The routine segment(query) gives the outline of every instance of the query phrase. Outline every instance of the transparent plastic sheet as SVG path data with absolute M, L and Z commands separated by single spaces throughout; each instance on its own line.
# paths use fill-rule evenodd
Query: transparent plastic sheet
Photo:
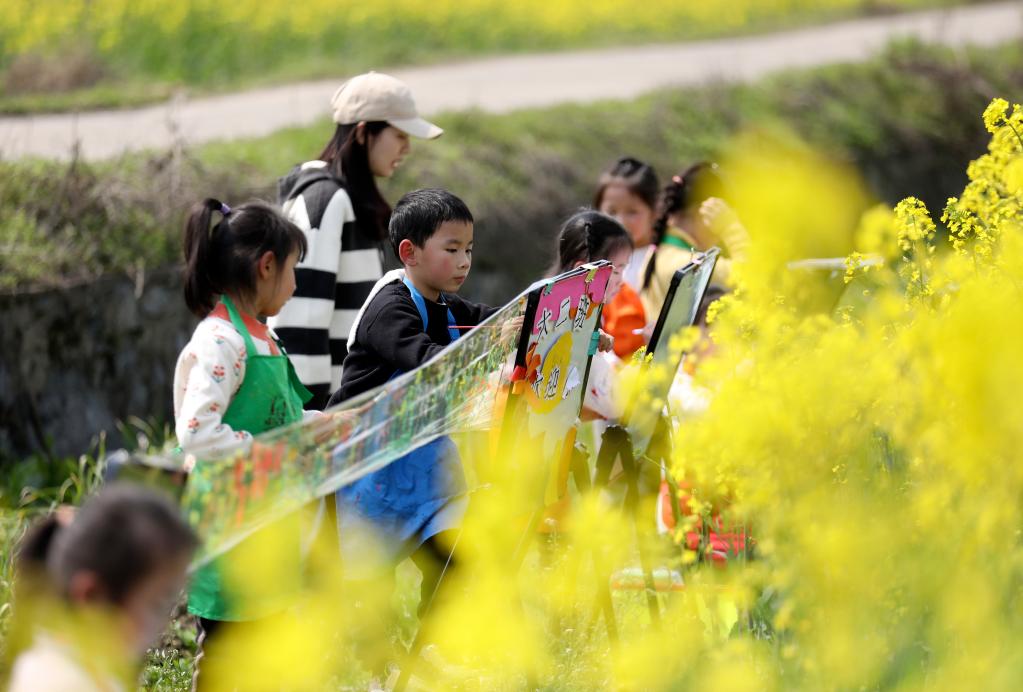
M 683 357 L 681 346 L 673 341 L 684 329 L 693 325 L 701 302 L 710 282 L 719 253 L 716 247 L 704 253 L 698 254 L 690 264 L 676 272 L 655 326 L 648 349 L 651 359 L 643 366 L 658 376 L 644 378 L 645 386 L 640 400 L 633 402 L 627 412 L 626 426 L 630 433 L 635 453 L 640 456 L 645 452 L 654 433 L 675 376 Z M 655 404 L 662 401 L 661 407 Z
M 184 511 L 204 542 L 192 565 L 197 567 L 229 549 L 257 529 L 384 466 L 439 436 L 475 430 L 490 430 L 501 425 L 513 381 L 523 381 L 530 438 L 540 436 L 545 449 L 555 446 L 574 424 L 581 405 L 592 342 L 612 266 L 604 261 L 537 283 L 421 367 L 326 411 L 325 416 L 258 435 L 249 453 L 218 460 L 186 460 L 191 469 L 182 500 Z M 519 330 L 506 326 L 519 317 L 525 321 Z

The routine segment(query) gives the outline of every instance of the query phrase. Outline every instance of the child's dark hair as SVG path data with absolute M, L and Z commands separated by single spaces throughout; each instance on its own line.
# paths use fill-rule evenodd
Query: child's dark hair
M 119 483 L 106 487 L 84 504 L 65 526 L 54 513 L 27 531 L 18 548 L 17 567 L 20 576 L 44 577 L 57 596 L 66 597 L 72 577 L 85 569 L 96 575 L 106 602 L 120 606 L 140 584 L 163 566 L 187 561 L 197 545 L 197 538 L 175 505 L 163 495 L 141 486 Z
M 716 164 L 704 160 L 692 165 L 682 173 L 673 177 L 661 192 L 657 205 L 657 217 L 654 223 L 654 244 L 658 245 L 662 242 L 667 231 L 671 216 L 696 209 L 710 197 L 723 197 L 724 186 Z M 655 251 L 646 266 L 642 284 L 643 288 L 647 287 L 655 271 L 656 259 Z
M 474 223 L 473 216 L 464 202 L 449 191 L 437 188 L 428 188 L 411 191 L 402 196 L 395 206 L 390 219 L 388 230 L 390 241 L 396 255 L 400 257 L 398 247 L 403 240 L 408 239 L 418 247 L 422 247 L 444 222 L 455 221 L 470 224 Z
M 379 191 L 369 163 L 368 144 L 369 137 L 377 135 L 390 125 L 384 121 L 370 121 L 363 124 L 364 142 L 359 144 L 357 133 L 358 124 L 338 125 L 333 136 L 318 158 L 325 162 L 330 173 L 342 183 L 351 200 L 356 217 L 361 224 L 365 220 L 369 226 L 375 229 L 380 240 L 386 238 L 391 208 Z
M 638 197 L 652 209 L 656 209 L 659 191 L 659 182 L 656 172 L 651 166 L 632 157 L 622 157 L 602 173 L 598 181 L 598 187 L 593 200 L 593 207 L 598 210 L 601 205 L 606 188 L 610 185 L 616 183 L 624 185 L 630 193 Z
M 576 212 L 562 224 L 557 241 L 557 256 L 548 274 L 552 276 L 571 270 L 578 262 L 589 262 L 608 258 L 619 251 L 625 249 L 632 250 L 633 243 L 625 228 L 616 220 L 610 216 L 595 210 L 586 209 Z
M 306 238 L 302 231 L 272 206 L 260 201 L 253 201 L 231 209 L 216 199 L 208 198 L 193 207 L 186 223 L 184 241 L 184 290 L 186 303 L 191 311 L 203 318 L 214 308 L 218 296 L 228 292 L 253 293 L 256 288 L 258 259 L 268 251 L 272 252 L 277 262 L 282 265 L 291 254 L 297 251 L 301 260 L 307 249 Z M 216 224 L 212 223 L 216 215 L 220 217 Z

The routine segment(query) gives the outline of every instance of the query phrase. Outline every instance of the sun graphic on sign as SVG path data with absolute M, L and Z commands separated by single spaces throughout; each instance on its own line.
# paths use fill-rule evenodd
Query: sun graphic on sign
M 571 363 L 573 341 L 571 332 L 567 332 L 559 337 L 545 355 L 528 390 L 527 400 L 531 409 L 536 412 L 543 414 L 552 411 L 562 399 Z

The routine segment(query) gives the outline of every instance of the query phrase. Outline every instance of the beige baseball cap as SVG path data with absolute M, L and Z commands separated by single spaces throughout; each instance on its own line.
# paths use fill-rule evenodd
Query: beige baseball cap
M 367 121 L 383 121 L 415 137 L 430 139 L 439 137 L 444 130 L 419 116 L 410 90 L 405 83 L 391 76 L 375 72 L 370 72 L 349 79 L 338 88 L 331 100 L 333 119 L 336 123 L 344 125 Z

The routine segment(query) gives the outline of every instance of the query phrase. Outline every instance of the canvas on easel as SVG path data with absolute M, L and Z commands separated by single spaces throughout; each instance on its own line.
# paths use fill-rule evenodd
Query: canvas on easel
M 670 427 L 666 421 L 665 405 L 671 384 L 684 356 L 682 346 L 671 342 L 685 329 L 693 325 L 701 302 L 709 284 L 719 252 L 716 247 L 707 252 L 696 255 L 691 262 L 674 274 L 653 331 L 641 366 L 644 385 L 635 399 L 628 403 L 621 424 L 609 426 L 603 435 L 596 463 L 595 488 L 604 488 L 610 483 L 613 470 L 618 463 L 626 486 L 625 509 L 638 533 L 639 482 L 642 462 L 652 462 L 663 468 L 665 454 L 670 445 Z M 661 619 L 651 564 L 639 540 L 639 556 L 651 620 L 656 627 Z M 609 574 L 603 573 L 598 586 L 598 608 L 603 614 L 612 639 L 616 630 L 608 584 Z M 655 445 L 661 451 L 653 452 Z
M 673 379 L 685 355 L 680 345 L 671 343 L 687 328 L 694 324 L 699 308 L 710 282 L 719 254 L 717 247 L 696 255 L 692 261 L 673 275 L 663 304 L 646 350 L 647 359 L 643 367 L 646 373 L 658 372 L 659 377 L 648 377 L 640 398 L 628 404 L 622 424 L 629 432 L 636 455 L 645 454 L 658 425 Z
M 612 266 L 606 261 L 599 261 L 534 284 L 526 293 L 523 323 L 509 379 L 501 378 L 493 412 L 498 442 L 491 462 L 500 466 L 516 465 L 516 485 L 526 485 L 525 505 L 516 505 L 517 493 L 499 480 L 489 485 L 488 492 L 472 494 L 466 516 L 455 540 L 456 548 L 465 526 L 471 522 L 476 503 L 497 502 L 499 506 L 520 508 L 524 527 L 518 537 L 518 545 L 509 557 L 509 569 L 516 571 L 536 532 L 536 524 L 544 508 L 546 482 L 565 448 L 571 449 L 574 441 L 572 435 L 585 393 L 590 360 L 595 350 L 595 335 Z M 399 692 L 407 687 L 424 641 L 420 630 L 414 638 L 393 689 Z M 423 607 L 421 618 L 432 609 L 432 600 Z M 438 592 L 447 568 L 446 564 L 438 580 Z M 509 515 L 508 520 L 514 527 L 517 518 Z

